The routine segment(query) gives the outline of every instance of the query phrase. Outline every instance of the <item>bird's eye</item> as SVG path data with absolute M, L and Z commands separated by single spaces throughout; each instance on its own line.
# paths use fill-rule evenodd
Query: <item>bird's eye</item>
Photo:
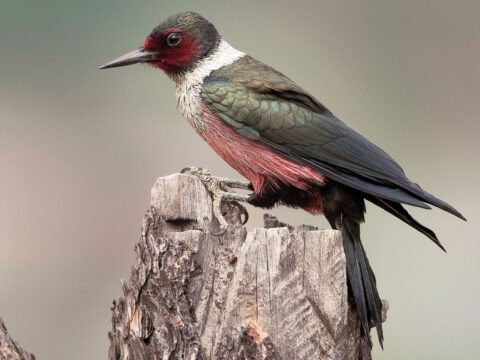
M 168 46 L 172 47 L 176 47 L 177 46 L 181 43 L 182 39 L 182 35 L 178 33 L 172 33 L 170 34 L 169 34 L 166 41 Z

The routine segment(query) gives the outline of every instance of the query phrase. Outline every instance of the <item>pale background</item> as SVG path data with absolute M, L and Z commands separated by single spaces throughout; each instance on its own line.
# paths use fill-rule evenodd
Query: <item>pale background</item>
M 439 210 L 431 211 L 411 210 L 421 221 L 434 228 L 449 252 L 444 255 L 429 240 L 392 217 L 370 206 L 363 236 L 383 296 L 391 301 L 384 352 L 375 347 L 375 359 L 478 359 L 480 276 L 478 226 L 480 130 L 480 1 L 322 1 L 300 2 L 256 1 L 218 2 L 58 0 L 29 1 L 1 0 L 0 5 L 0 312 L 14 338 L 40 359 L 106 359 L 111 301 L 120 295 L 120 278 L 126 278 L 134 261 L 133 247 L 139 235 L 142 216 L 149 203 L 149 191 L 157 176 L 173 173 L 187 165 L 204 165 L 217 175 L 238 176 L 207 147 L 175 110 L 174 86 L 161 72 L 141 66 L 105 71 L 97 70 L 97 66 L 139 46 L 149 31 L 165 17 L 184 10 L 196 10 L 214 22 L 229 43 L 286 73 L 322 101 L 343 120 L 385 149 L 403 165 L 409 176 L 430 191 L 455 205 L 470 221 L 465 223 Z M 325 225 L 324 220 L 299 211 L 281 209 L 276 211 L 284 221 Z M 260 226 L 261 212 L 252 209 L 250 226 Z

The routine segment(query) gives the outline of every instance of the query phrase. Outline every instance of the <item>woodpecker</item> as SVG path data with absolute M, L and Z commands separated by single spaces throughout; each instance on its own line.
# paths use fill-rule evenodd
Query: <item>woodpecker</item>
M 382 303 L 377 290 L 376 280 L 360 238 L 360 224 L 364 222 L 365 199 L 403 221 L 426 236 L 444 250 L 435 233 L 415 220 L 402 205 L 431 209 L 430 204 L 465 220 L 461 213 L 447 203 L 435 197 L 407 178 L 403 170 L 387 153 L 345 124 L 315 98 L 282 73 L 229 45 L 219 34 L 214 25 L 196 12 L 183 12 L 169 18 L 153 29 L 140 48 L 103 65 L 101 69 L 144 63 L 164 71 L 176 83 L 176 96 L 178 108 L 201 137 L 232 167 L 247 179 L 249 183 L 211 177 L 207 171 L 192 169 L 215 192 L 214 210 L 217 217 L 221 218 L 220 201 L 246 201 L 255 206 L 266 208 L 281 205 L 303 209 L 313 214 L 323 214 L 333 228 L 341 231 L 346 259 L 349 290 L 360 318 L 362 334 L 371 347 L 370 327 L 376 327 L 380 345 L 384 340 L 381 317 Z M 249 195 L 233 193 L 232 188 L 249 188 L 254 191 Z

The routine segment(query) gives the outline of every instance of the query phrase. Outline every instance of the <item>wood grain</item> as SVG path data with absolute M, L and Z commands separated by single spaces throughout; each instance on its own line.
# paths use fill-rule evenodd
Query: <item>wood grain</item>
M 327 359 L 346 360 L 371 359 L 370 350 L 360 335 L 360 326 L 356 313 L 349 304 L 346 279 L 345 260 L 340 232 L 332 230 L 319 230 L 309 226 L 291 227 L 270 216 L 265 216 L 265 227 L 248 232 L 241 222 L 241 212 L 235 204 L 223 204 L 230 227 L 222 237 L 215 237 L 210 234 L 218 225 L 212 215 L 210 196 L 197 178 L 180 174 L 158 178 L 152 190 L 151 207 L 144 218 L 141 238 L 136 246 L 137 262 L 132 269 L 130 279 L 122 283 L 123 295 L 112 307 L 112 330 L 109 334 L 110 342 L 109 359 L 297 359 Z

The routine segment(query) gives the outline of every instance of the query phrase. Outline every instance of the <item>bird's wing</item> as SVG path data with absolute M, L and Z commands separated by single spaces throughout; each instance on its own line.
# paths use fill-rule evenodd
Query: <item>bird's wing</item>
M 291 80 L 282 74 L 250 57 L 246 56 L 230 66 L 212 72 L 204 81 L 201 93 L 204 102 L 217 116 L 242 135 L 259 141 L 279 152 L 298 163 L 307 164 L 332 179 L 363 192 L 390 200 L 422 207 L 428 207 L 423 201 L 446 210 L 457 216 L 461 216 L 454 208 L 429 194 L 408 179 L 400 166 L 384 151 L 350 128 L 342 122 L 312 96 L 303 90 Z

